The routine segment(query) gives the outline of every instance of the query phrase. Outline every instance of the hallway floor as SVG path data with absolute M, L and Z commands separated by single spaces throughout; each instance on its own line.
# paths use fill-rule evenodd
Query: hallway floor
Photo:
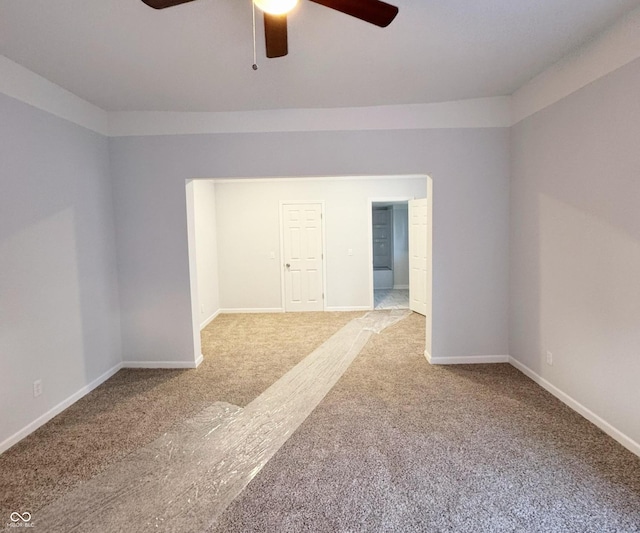
M 409 289 L 374 289 L 374 307 L 376 310 L 395 309 L 408 309 L 410 301 L 409 298 Z

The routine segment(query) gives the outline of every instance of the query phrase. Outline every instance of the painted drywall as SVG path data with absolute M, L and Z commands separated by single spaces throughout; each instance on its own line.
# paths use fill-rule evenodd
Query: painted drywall
M 216 200 L 215 186 L 213 182 L 204 180 L 193 180 L 194 212 L 195 251 L 197 276 L 198 312 L 200 327 L 205 327 L 218 312 L 220 307 L 218 270 L 218 253 L 215 204 Z
M 41 76 L 16 63 L 0 54 L 0 93 L 4 94 L 61 118 L 103 135 L 107 135 L 109 127 L 109 116 L 108 112 L 75 95 Z
M 108 142 L 105 137 L 6 96 L 0 94 L 0 179 L 2 184 L 0 196 L 0 444 L 19 432 L 120 364 L 121 357 L 114 221 L 108 157 Z M 40 379 L 44 382 L 42 395 L 34 399 L 33 382 Z
M 280 230 L 280 203 L 324 203 L 324 235 L 326 271 L 326 307 L 333 310 L 359 308 L 366 308 L 370 305 L 369 222 L 369 198 L 390 196 L 426 197 L 426 177 L 375 179 L 352 179 L 244 180 L 216 183 L 216 211 L 218 224 L 221 308 L 226 309 L 282 309 Z
M 634 441 L 640 451 L 640 386 L 640 275 L 640 152 L 638 145 L 640 134 L 640 63 L 638 59 L 519 123 L 512 131 L 511 229 L 510 236 L 510 354 L 519 362 Z M 553 354 L 552 367 L 545 362 L 547 350 Z
M 194 345 L 192 331 L 187 236 L 185 182 L 188 178 L 340 176 L 365 175 L 431 174 L 434 180 L 433 352 L 443 356 L 507 354 L 508 196 L 508 128 L 475 129 L 194 135 L 110 138 L 111 169 L 114 183 L 120 288 L 123 320 L 123 347 L 125 360 L 193 361 Z
M 640 57 L 640 6 L 620 19 L 610 27 L 545 70 L 514 92 L 511 98 L 512 125 L 539 111 Z
M 306 109 L 284 109 L 220 112 L 142 112 L 130 111 L 109 113 L 109 130 L 111 136 L 127 136 L 230 133 L 248 133 L 369 130 L 471 128 L 508 127 L 511 123 L 511 102 L 508 96 L 481 98 L 423 104 L 389 105 Z M 2 62 L 0 62 L 0 74 L 2 74 Z
M 393 225 L 394 269 L 394 288 L 401 289 L 406 289 L 409 285 L 409 261 L 408 238 L 408 205 L 393 205 Z M 423 197 L 426 197 L 426 192 Z

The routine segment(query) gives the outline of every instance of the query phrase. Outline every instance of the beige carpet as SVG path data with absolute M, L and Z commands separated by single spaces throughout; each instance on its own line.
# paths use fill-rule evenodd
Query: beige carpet
M 498 532 L 550 532 L 627 533 L 640 532 L 640 460 L 509 365 L 431 367 L 423 357 L 424 318 L 413 315 L 373 338 L 330 392 L 219 519 L 212 532 L 288 531 Z M 15 492 L 34 501 L 34 509 L 128 453 L 176 423 L 167 419 L 186 405 L 181 416 L 192 416 L 213 400 L 244 406 L 315 347 L 310 341 L 324 328 L 326 339 L 355 315 L 323 316 L 307 324 L 308 315 L 220 317 L 206 333 L 205 346 L 224 356 L 208 370 L 181 372 L 130 371 L 119 374 L 97 393 L 58 420 L 0 458 L 0 485 L 4 504 Z M 232 338 L 240 331 L 248 336 L 241 343 Z M 269 353 L 272 361 L 262 364 Z
M 20 509 L 36 511 L 68 491 L 80 482 L 91 478 L 131 452 L 151 442 L 177 422 L 201 411 L 214 402 L 225 402 L 244 407 L 313 350 L 360 313 L 301 313 L 296 314 L 240 315 L 220 315 L 202 333 L 203 362 L 197 370 L 123 370 L 32 434 L 0 456 L 0 517 L 8 517 L 10 512 Z
M 372 336 L 409 315 L 406 311 L 375 311 L 350 322 L 244 408 L 218 402 L 193 417 L 185 419 L 150 444 L 131 453 L 125 458 L 37 512 L 32 523 L 52 533 L 95 531 L 108 533 L 161 531 L 167 533 L 204 530 L 214 524 L 220 515 L 295 431 L 337 382 Z
M 630 533 L 640 531 L 640 459 L 553 397 L 510 365 L 472 365 L 441 367 L 427 365 L 423 355 L 424 318 L 414 314 L 371 340 L 338 383 L 219 520 L 215 533 L 278 532 L 429 532 L 481 533 L 496 532 L 539 533 Z

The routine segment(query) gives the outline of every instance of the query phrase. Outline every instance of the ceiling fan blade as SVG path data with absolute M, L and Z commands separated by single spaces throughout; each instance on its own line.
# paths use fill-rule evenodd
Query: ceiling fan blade
M 372 24 L 382 27 L 388 26 L 394 19 L 398 12 L 397 7 L 378 0 L 311 0 L 311 1 L 352 16 Z
M 275 15 L 264 13 L 264 26 L 265 32 L 266 54 L 267 58 L 273 58 L 285 56 L 288 52 L 287 31 L 287 15 Z
M 142 0 L 145 4 L 155 9 L 162 9 L 175 6 L 181 4 L 193 1 L 195 0 Z

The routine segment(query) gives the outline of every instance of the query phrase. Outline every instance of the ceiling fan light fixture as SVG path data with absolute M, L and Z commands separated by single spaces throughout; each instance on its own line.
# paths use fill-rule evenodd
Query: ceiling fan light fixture
M 299 0 L 253 0 L 255 6 L 264 12 L 269 14 L 276 15 L 283 15 L 291 11 L 297 4 Z

